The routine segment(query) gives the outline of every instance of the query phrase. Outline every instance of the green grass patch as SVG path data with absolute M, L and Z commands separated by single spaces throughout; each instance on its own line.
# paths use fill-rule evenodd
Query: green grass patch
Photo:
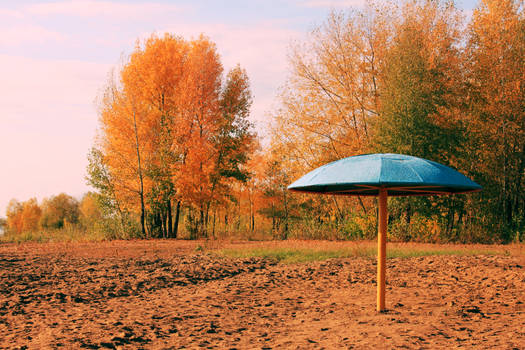
M 280 262 L 287 263 L 297 263 L 326 260 L 333 258 L 343 258 L 359 256 L 371 256 L 375 254 L 374 249 L 349 249 L 327 250 L 306 249 L 290 248 L 256 248 L 254 249 L 223 249 L 218 251 L 220 255 L 231 257 L 240 258 L 258 257 L 265 258 L 274 259 Z
M 299 248 L 263 248 L 251 248 L 245 249 L 239 248 L 221 249 L 216 252 L 221 255 L 236 258 L 245 258 L 256 257 L 274 259 L 283 263 L 302 263 L 316 261 L 321 261 L 333 258 L 374 257 L 377 255 L 377 248 L 371 247 L 350 247 L 347 249 L 321 249 Z M 483 255 L 508 255 L 508 253 L 496 250 L 480 249 L 434 249 L 422 248 L 414 249 L 413 247 L 407 248 L 392 247 L 387 249 L 387 258 L 406 258 L 428 256 L 438 256 L 449 255 L 460 256 Z
M 445 249 L 437 248 L 433 249 L 423 248 L 402 248 L 394 247 L 390 249 L 387 248 L 387 258 L 406 258 L 428 256 L 463 256 L 486 255 L 509 255 L 509 253 L 502 251 L 486 249 Z

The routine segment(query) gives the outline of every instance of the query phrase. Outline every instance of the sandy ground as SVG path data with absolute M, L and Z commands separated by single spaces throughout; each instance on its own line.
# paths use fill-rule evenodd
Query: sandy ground
M 195 251 L 196 242 L 137 241 L 81 244 L 0 244 L 0 349 L 40 349 L 53 348 L 76 349 L 137 349 L 327 349 L 438 348 L 525 349 L 525 273 L 523 256 L 496 256 L 396 258 L 387 260 L 387 313 L 375 313 L 375 260 L 370 258 L 335 259 L 322 262 L 286 265 L 263 259 L 230 259 Z

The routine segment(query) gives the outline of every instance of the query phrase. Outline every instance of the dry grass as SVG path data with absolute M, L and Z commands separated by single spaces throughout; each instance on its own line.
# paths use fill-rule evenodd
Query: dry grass
M 249 242 L 235 242 L 227 243 L 216 242 L 197 247 L 203 250 L 210 250 L 221 255 L 243 258 L 250 257 L 262 257 L 274 259 L 286 263 L 318 261 L 333 258 L 365 257 L 377 255 L 377 243 L 372 241 L 344 242 L 288 240 L 289 241 Z M 444 244 L 398 243 L 387 243 L 387 258 L 404 258 L 424 256 L 452 255 L 457 256 L 490 255 L 525 256 L 525 244 L 501 245 L 466 245 Z
M 256 257 L 270 258 L 285 263 L 291 263 L 319 261 L 335 258 L 364 257 L 374 257 L 377 253 L 377 243 L 373 241 L 334 241 L 312 240 L 254 241 L 223 239 L 218 239 L 186 241 L 189 249 L 195 252 L 207 252 L 224 256 L 241 258 Z M 525 244 L 495 245 L 467 244 L 437 244 L 389 242 L 387 246 L 387 258 L 394 258 L 399 257 L 404 258 L 426 256 L 450 255 L 455 256 L 494 255 L 511 256 L 525 256 Z M 66 244 L 70 246 L 81 246 L 85 243 L 96 244 L 105 240 L 102 234 L 89 233 L 79 230 L 58 230 L 54 232 L 42 232 L 13 236 L 4 236 L 0 239 L 0 243 L 15 243 L 32 246 L 34 250 L 39 243 L 47 243 Z M 126 247 L 130 241 L 122 241 L 114 240 L 111 245 L 117 247 Z M 155 244 L 160 250 L 170 240 L 154 240 Z

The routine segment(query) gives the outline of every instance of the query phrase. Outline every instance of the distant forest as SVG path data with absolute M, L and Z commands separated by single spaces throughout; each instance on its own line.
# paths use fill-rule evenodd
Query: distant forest
M 78 200 L 64 193 L 44 200 L 11 201 L 0 225 L 6 232 L 5 239 L 44 239 L 61 234 L 104 239 L 148 238 L 333 239 L 372 239 L 377 235 L 375 198 L 320 196 L 292 193 L 285 188 L 294 180 L 327 162 L 364 153 L 401 153 L 432 160 L 453 167 L 482 185 L 483 191 L 472 195 L 390 198 L 389 239 L 399 241 L 440 242 L 508 242 L 525 240 L 525 17 L 523 0 L 482 0 L 468 17 L 448 1 L 408 1 L 372 4 L 365 8 L 333 12 L 303 41 L 293 43 L 289 53 L 289 74 L 285 85 L 279 90 L 277 108 L 271 112 L 268 146 L 262 147 L 258 133 L 249 118 L 253 98 L 247 73 L 240 65 L 225 73 L 215 45 L 205 35 L 191 41 L 172 34 L 154 35 L 140 43 L 106 82 L 103 94 L 98 98 L 99 131 L 89 155 L 86 181 L 95 189 Z

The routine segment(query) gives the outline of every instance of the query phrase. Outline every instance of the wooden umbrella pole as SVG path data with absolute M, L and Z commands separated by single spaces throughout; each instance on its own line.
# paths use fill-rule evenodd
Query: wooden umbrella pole
M 379 192 L 379 206 L 378 229 L 378 250 L 377 273 L 377 311 L 379 312 L 385 310 L 385 294 L 386 260 L 386 242 L 387 220 L 388 215 L 387 206 L 387 191 L 385 188 L 381 188 Z

